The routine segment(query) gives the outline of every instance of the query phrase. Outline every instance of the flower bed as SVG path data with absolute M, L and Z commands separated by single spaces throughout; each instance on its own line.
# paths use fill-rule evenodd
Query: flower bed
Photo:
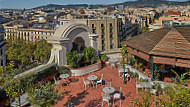
M 97 71 L 97 70 L 101 69 L 102 65 L 101 66 L 101 61 L 98 61 L 97 63 L 83 67 L 77 68 L 69 68 L 71 73 L 71 76 L 81 76 L 87 74 L 91 72 Z M 76 75 L 73 75 L 74 74 Z

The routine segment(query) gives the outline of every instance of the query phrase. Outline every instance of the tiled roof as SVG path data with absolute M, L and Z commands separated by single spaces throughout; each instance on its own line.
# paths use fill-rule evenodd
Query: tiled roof
M 181 15 L 181 12 L 165 12 L 164 15 Z
M 131 39 L 125 42 L 129 46 L 142 51 L 149 54 L 162 56 L 175 57 L 185 58 L 190 59 L 190 28 L 163 28 L 154 31 L 142 34 Z

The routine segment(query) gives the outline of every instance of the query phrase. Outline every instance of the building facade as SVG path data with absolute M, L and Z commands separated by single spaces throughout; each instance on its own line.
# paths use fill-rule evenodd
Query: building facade
M 98 46 L 98 50 L 103 51 L 107 51 L 119 48 L 121 45 L 120 43 L 123 41 L 125 41 L 127 36 L 132 36 L 136 34 L 138 34 L 139 30 L 138 31 L 139 27 L 137 26 L 132 26 L 132 24 L 127 22 L 126 20 L 124 23 L 122 18 L 104 18 L 102 19 L 60 19 L 60 25 L 63 25 L 70 22 L 70 21 L 75 22 L 80 22 L 86 24 L 92 31 L 92 33 L 100 35 L 99 36 L 97 40 Z
M 0 66 L 5 66 L 6 64 L 6 59 L 5 50 L 5 46 L 4 35 L 5 35 L 4 31 L 3 26 L 0 25 Z
M 167 26 L 182 25 L 189 25 L 190 23 L 190 17 L 182 14 L 181 12 L 165 12 L 163 16 L 159 18 L 160 19 L 156 21 L 157 26 L 158 25 Z
M 39 40 L 46 39 L 50 37 L 52 37 L 53 33 L 54 35 L 55 30 L 39 29 L 29 28 L 15 27 L 9 26 L 5 26 L 5 36 L 6 34 L 5 38 L 7 39 L 10 38 L 8 39 L 13 39 L 13 40 L 17 38 L 21 38 L 26 41 L 29 41 L 34 42 Z

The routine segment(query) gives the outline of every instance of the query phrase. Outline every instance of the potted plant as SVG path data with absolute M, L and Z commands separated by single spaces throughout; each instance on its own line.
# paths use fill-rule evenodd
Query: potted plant
M 105 54 L 101 56 L 101 61 L 105 63 L 107 59 L 107 58 L 106 54 Z
M 131 78 L 130 79 L 130 80 L 133 79 L 133 72 L 129 72 Z
M 69 69 L 68 68 L 64 66 L 60 66 L 58 70 L 59 74 L 64 74 L 69 73 Z
M 139 78 L 139 77 L 138 73 L 134 73 L 133 75 L 133 79 L 135 83 L 137 81 L 135 80 Z

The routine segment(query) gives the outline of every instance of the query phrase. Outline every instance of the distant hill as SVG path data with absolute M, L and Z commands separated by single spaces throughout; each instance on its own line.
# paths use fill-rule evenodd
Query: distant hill
M 129 1 L 122 3 L 111 4 L 105 5 L 92 5 L 92 8 L 108 7 L 112 6 L 116 6 L 123 5 L 125 8 L 125 6 L 134 7 L 157 7 L 164 4 L 169 5 L 186 5 L 190 4 L 190 1 L 182 2 L 169 1 L 165 0 L 139 0 L 137 1 Z M 65 5 L 49 4 L 50 5 L 41 6 L 33 8 L 34 9 L 42 9 L 40 8 L 47 9 L 49 8 L 58 9 L 64 8 L 69 9 L 80 9 L 87 8 L 88 6 L 88 4 L 77 4 Z

